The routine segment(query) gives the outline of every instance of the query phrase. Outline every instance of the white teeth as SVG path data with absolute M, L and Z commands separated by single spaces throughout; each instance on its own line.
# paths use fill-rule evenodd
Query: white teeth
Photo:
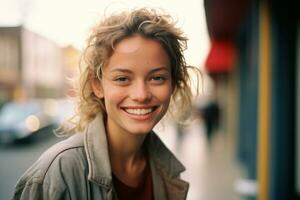
M 130 114 L 139 115 L 144 115 L 149 113 L 153 111 L 153 108 L 149 108 L 147 109 L 125 109 L 126 112 Z

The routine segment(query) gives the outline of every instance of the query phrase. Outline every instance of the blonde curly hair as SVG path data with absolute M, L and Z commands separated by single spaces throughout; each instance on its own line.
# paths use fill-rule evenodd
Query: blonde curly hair
M 142 8 L 111 15 L 103 19 L 100 23 L 93 27 L 87 41 L 87 45 L 82 55 L 82 60 L 84 64 L 84 68 L 81 72 L 78 90 L 78 100 L 77 115 L 74 130 L 81 131 L 86 127 L 88 123 L 94 119 L 99 112 L 106 113 L 103 99 L 101 100 L 94 95 L 91 85 L 91 79 L 96 78 L 101 79 L 101 70 L 109 60 L 114 51 L 114 46 L 123 39 L 130 36 L 138 34 L 144 37 L 152 39 L 159 42 L 168 54 L 171 64 L 171 74 L 174 91 L 172 95 L 169 109 L 169 113 L 178 121 L 183 122 L 188 115 L 187 113 L 191 111 L 192 101 L 191 81 L 188 72 L 188 68 L 194 68 L 187 65 L 183 53 L 186 48 L 187 39 L 181 30 L 175 26 L 173 19 L 168 15 L 153 9 Z

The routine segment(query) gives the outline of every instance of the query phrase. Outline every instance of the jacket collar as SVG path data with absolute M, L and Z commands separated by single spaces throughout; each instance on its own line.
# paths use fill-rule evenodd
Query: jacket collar
M 154 132 L 151 132 L 147 137 L 145 142 L 147 146 L 148 154 L 149 155 L 151 160 L 152 160 L 167 173 L 171 177 L 177 177 L 181 172 L 185 171 L 185 167 L 183 165 L 172 153 L 159 138 Z
M 108 189 L 111 188 L 112 177 L 111 174 L 111 166 L 109 157 L 108 146 L 104 122 L 102 114 L 98 114 L 94 120 L 88 125 L 85 131 L 84 144 L 87 157 L 89 170 L 88 179 L 91 181 L 103 186 Z
M 147 136 L 146 141 L 147 148 L 149 153 L 152 177 L 153 181 L 154 199 L 164 199 L 181 200 L 186 199 L 187 194 L 189 186 L 188 183 L 180 179 L 180 173 L 186 169 L 176 158 L 163 143 L 156 134 L 152 132 L 152 133 Z
M 88 125 L 85 131 L 84 141 L 86 154 L 87 155 L 89 171 L 88 178 L 92 181 L 107 188 L 107 189 L 111 187 L 112 176 L 111 173 L 111 166 L 109 156 L 107 138 L 102 114 L 98 114 L 94 120 Z M 149 157 L 150 160 L 154 161 L 157 166 L 165 172 L 169 178 L 177 177 L 185 168 L 176 158 L 162 142 L 157 135 L 152 131 L 146 138 L 145 140 Z

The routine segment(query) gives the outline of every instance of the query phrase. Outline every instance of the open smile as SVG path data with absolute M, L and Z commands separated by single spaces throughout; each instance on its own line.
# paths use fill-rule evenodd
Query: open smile
M 145 120 L 150 119 L 153 114 L 158 107 L 159 106 L 155 106 L 151 107 L 138 108 L 130 107 L 123 107 L 122 109 L 127 115 L 128 116 L 132 119 L 137 120 Z
M 127 113 L 133 115 L 139 115 L 137 116 L 147 115 L 153 112 L 159 107 L 157 106 L 153 106 L 155 107 L 141 108 L 121 108 Z

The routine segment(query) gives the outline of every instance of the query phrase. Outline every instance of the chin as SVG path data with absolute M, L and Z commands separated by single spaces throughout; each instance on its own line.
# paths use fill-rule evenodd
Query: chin
M 139 135 L 144 135 L 150 133 L 152 131 L 153 127 L 140 127 L 138 128 L 129 128 L 127 129 L 129 133 Z

